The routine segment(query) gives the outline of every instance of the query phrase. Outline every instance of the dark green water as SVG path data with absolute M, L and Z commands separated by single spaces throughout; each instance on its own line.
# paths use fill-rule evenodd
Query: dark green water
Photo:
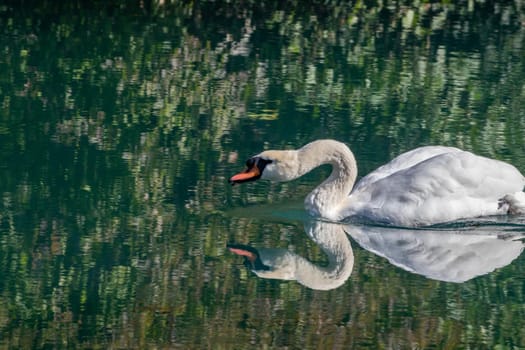
M 285 2 L 195 2 L 167 4 L 160 2 L 27 2 L 0 5 L 0 349 L 167 349 L 248 349 L 257 348 L 316 349 L 525 349 L 525 258 L 522 241 L 512 239 L 525 233 L 523 218 L 512 218 L 512 224 L 457 226 L 431 231 L 396 231 L 364 225 L 344 226 L 309 222 L 300 204 L 305 195 L 327 175 L 328 169 L 320 169 L 295 182 L 283 184 L 257 183 L 231 187 L 226 180 L 243 167 L 246 158 L 267 148 L 295 148 L 320 137 L 343 140 L 355 153 L 362 176 L 405 150 L 422 145 L 439 144 L 455 146 L 510 162 L 525 173 L 525 7 L 519 2 L 481 2 L 473 1 L 447 5 L 405 2 Z M 260 278 L 243 266 L 243 259 L 227 250 L 228 243 L 250 245 L 293 266 L 306 266 L 311 272 L 298 276 L 302 282 Z M 321 267 L 341 272 L 331 275 L 332 290 L 317 290 L 308 281 Z M 329 257 L 334 246 L 344 253 L 335 264 Z M 435 253 L 430 259 L 417 254 L 423 248 Z

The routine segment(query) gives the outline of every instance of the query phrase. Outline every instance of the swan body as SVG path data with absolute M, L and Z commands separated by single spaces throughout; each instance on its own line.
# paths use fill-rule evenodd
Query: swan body
M 265 151 L 247 160 L 247 170 L 234 176 L 230 180 L 233 184 L 262 179 L 277 181 L 287 181 L 295 179 L 323 164 L 333 165 L 331 175 L 305 198 L 305 208 L 312 216 L 338 222 L 354 215 L 376 222 L 405 227 L 421 226 L 475 217 L 508 214 L 525 214 L 525 177 L 513 166 L 504 162 L 479 156 L 456 148 L 439 146 L 421 147 L 402 154 L 363 178 L 356 185 L 357 165 L 353 154 L 345 144 L 332 140 L 316 140 L 296 150 Z

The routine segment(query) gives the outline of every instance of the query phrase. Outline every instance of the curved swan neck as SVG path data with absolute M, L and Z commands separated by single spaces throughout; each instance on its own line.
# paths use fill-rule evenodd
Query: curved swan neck
M 331 220 L 339 220 L 339 209 L 349 195 L 355 182 L 357 174 L 357 166 L 354 155 L 345 144 L 331 140 L 319 140 L 308 144 L 297 151 L 297 156 L 300 163 L 300 168 L 299 172 L 303 174 L 321 165 L 328 164 L 332 165 L 332 171 L 329 177 L 310 193 L 305 200 L 305 206 L 311 215 L 318 216 Z

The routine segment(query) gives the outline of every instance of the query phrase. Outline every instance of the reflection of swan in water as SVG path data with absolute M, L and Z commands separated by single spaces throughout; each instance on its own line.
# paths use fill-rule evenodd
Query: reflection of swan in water
M 358 244 L 367 250 L 385 258 L 392 264 L 410 272 L 422 275 L 431 279 L 450 282 L 464 282 L 478 276 L 486 274 L 509 264 L 520 255 L 524 248 L 523 242 L 518 240 L 524 236 L 513 236 L 511 232 L 489 226 L 466 229 L 461 231 L 431 230 L 414 230 L 367 226 L 347 226 L 347 231 Z
M 354 186 L 357 175 L 357 165 L 353 154 L 345 144 L 331 140 L 319 140 L 308 144 L 298 150 L 265 151 L 247 160 L 247 170 L 230 178 L 232 184 L 256 180 L 260 178 L 276 181 L 287 181 L 295 179 L 324 164 L 332 165 L 332 174 L 305 198 L 305 207 L 312 216 L 334 221 L 339 221 L 352 216 L 359 216 L 372 221 L 407 227 L 428 225 L 465 218 L 513 213 L 514 214 L 525 214 L 525 177 L 513 166 L 507 163 L 475 155 L 455 148 L 438 146 L 421 147 L 401 155 L 363 178 Z
M 306 225 L 306 233 L 328 256 L 329 263 L 326 267 L 317 266 L 304 258 L 285 249 L 273 248 L 264 248 L 256 249 L 249 246 L 234 244 L 228 245 L 228 249 L 234 253 L 245 257 L 245 264 L 259 277 L 272 279 L 295 280 L 312 289 L 327 290 L 339 287 L 348 279 L 353 269 L 354 257 L 350 242 L 344 231 L 350 235 L 361 247 L 375 254 L 385 258 L 392 264 L 410 272 L 435 280 L 460 283 L 503 267 L 515 260 L 524 251 L 523 235 L 509 230 L 509 226 L 483 226 L 451 230 L 439 229 L 419 230 L 357 225 L 345 225 L 316 221 Z
M 296 254 L 285 249 L 273 248 L 262 248 L 256 249 L 249 246 L 234 244 L 227 245 L 231 252 L 245 257 L 245 264 L 259 277 L 272 279 L 295 280 L 307 287 L 320 290 L 327 290 L 334 289 L 342 285 L 350 277 L 353 267 L 354 257 L 350 241 L 340 224 L 316 221 L 305 224 L 306 233 L 323 251 L 328 256 L 328 266 L 319 266 Z

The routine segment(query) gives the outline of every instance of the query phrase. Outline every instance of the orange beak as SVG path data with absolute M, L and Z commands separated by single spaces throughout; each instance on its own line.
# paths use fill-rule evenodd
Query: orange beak
M 247 168 L 244 172 L 237 174 L 230 178 L 229 182 L 233 185 L 237 183 L 240 183 L 257 180 L 261 177 L 263 169 L 268 162 L 257 157 L 253 157 L 246 162 Z
M 233 184 L 238 183 L 244 182 L 257 179 L 260 175 L 261 174 L 256 164 L 254 164 L 252 168 L 250 168 L 243 172 L 235 175 L 231 177 L 229 181 Z

